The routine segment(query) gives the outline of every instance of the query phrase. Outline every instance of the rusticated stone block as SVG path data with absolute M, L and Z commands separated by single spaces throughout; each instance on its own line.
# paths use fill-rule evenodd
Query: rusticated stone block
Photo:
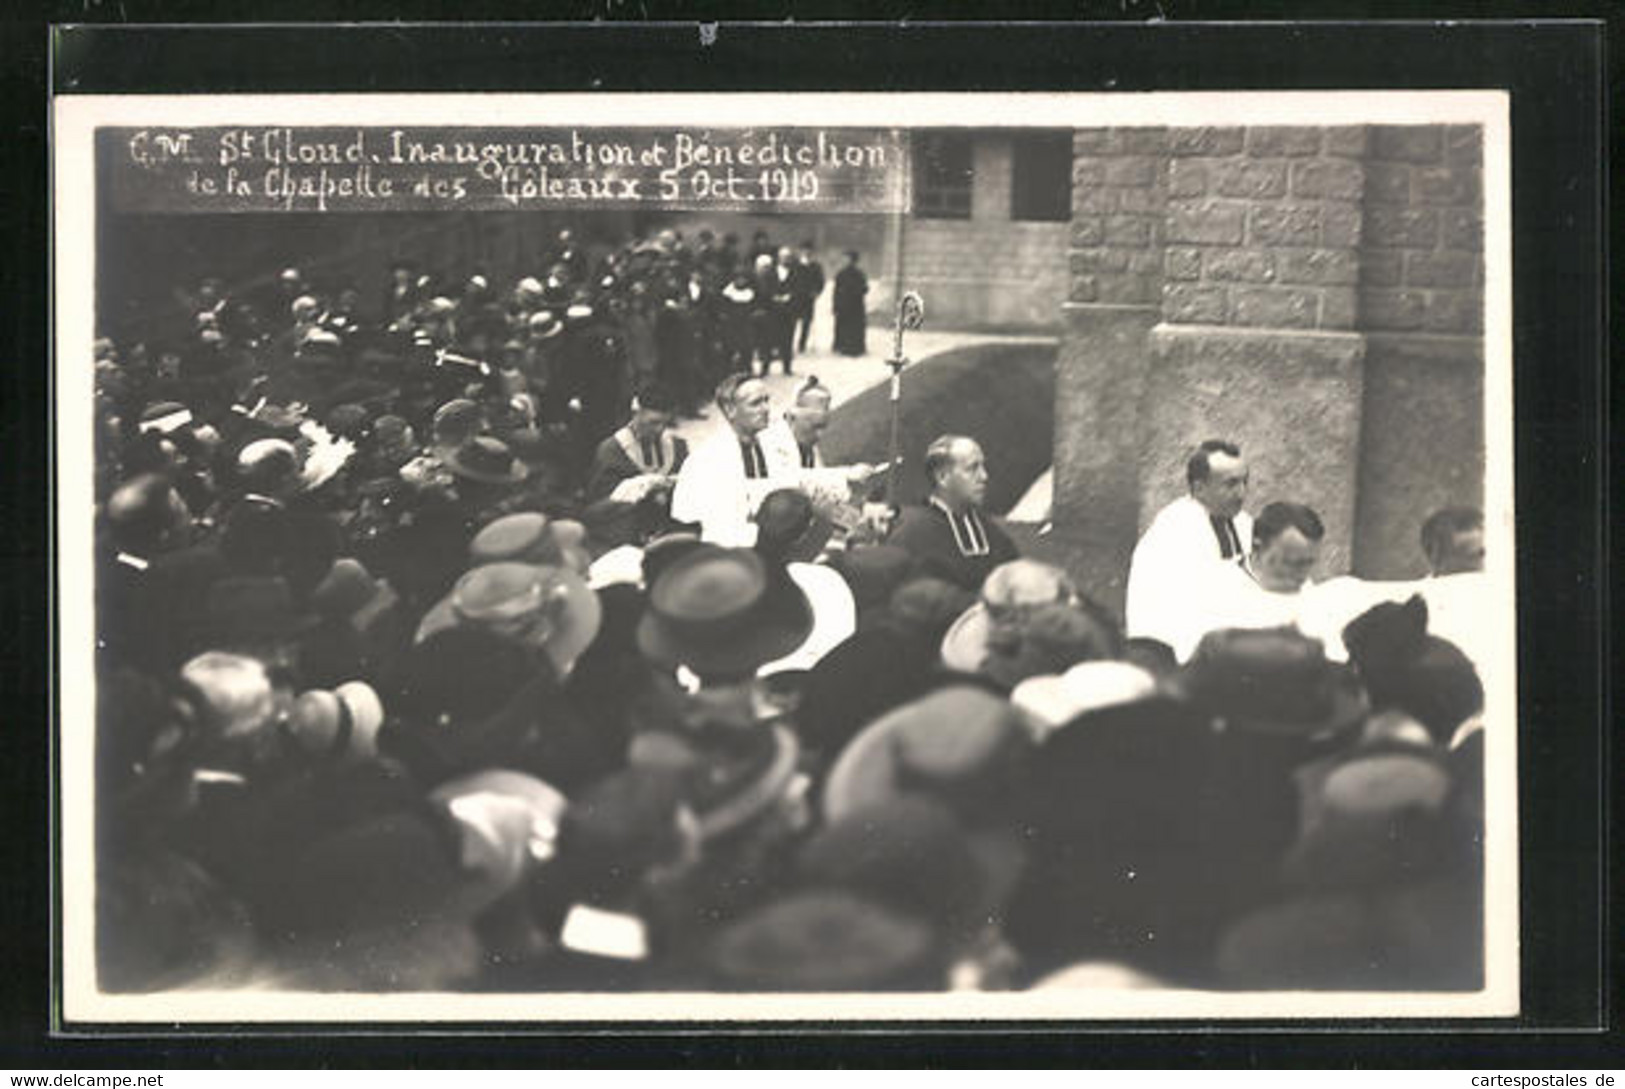
M 1143 188 L 1124 188 L 1116 190 L 1118 210 L 1125 213 L 1156 215 L 1160 219 L 1166 208 L 1166 195 L 1159 187 L 1152 186 Z
M 1294 196 L 1346 200 L 1358 200 L 1363 190 L 1364 174 L 1361 164 L 1356 161 L 1341 159 L 1317 159 L 1292 164 L 1291 187 Z
M 1482 223 L 1476 208 L 1440 209 L 1440 239 L 1444 246 L 1472 251 L 1481 251 L 1483 246 Z
M 1479 255 L 1463 251 L 1447 250 L 1411 252 L 1405 256 L 1404 284 L 1409 287 L 1439 287 L 1450 288 L 1469 287 L 1473 284 L 1475 271 L 1479 263 Z
M 1321 240 L 1321 208 L 1313 205 L 1278 204 L 1253 206 L 1249 217 L 1248 240 L 1254 245 L 1317 245 Z
M 1169 247 L 1165 254 L 1165 272 L 1167 279 L 1175 281 L 1193 281 L 1200 278 L 1202 267 L 1202 251 L 1196 248 L 1184 247 Z
M 1111 128 L 1080 128 L 1074 130 L 1073 147 L 1075 156 L 1089 156 L 1107 154 L 1115 150 L 1118 145 L 1119 130 Z
M 1314 156 L 1319 153 L 1322 142 L 1321 130 L 1313 127 L 1259 126 L 1248 128 L 1245 143 L 1247 154 L 1261 158 Z
M 1104 184 L 1106 176 L 1106 160 L 1095 158 L 1076 158 L 1073 163 L 1072 176 L 1074 186 L 1082 187 L 1089 186 L 1098 186 Z
M 1086 248 L 1072 251 L 1069 256 L 1070 267 L 1073 274 L 1086 274 L 1102 272 L 1112 273 L 1126 271 L 1128 263 L 1128 255 L 1122 251 L 1108 248 Z
M 1482 315 L 1483 303 L 1482 294 L 1475 290 L 1437 291 L 1432 293 L 1425 307 L 1423 329 L 1428 332 L 1443 334 L 1475 334 L 1482 331 L 1483 324 Z
M 1426 296 L 1420 291 L 1369 290 L 1361 291 L 1359 307 L 1360 326 L 1368 330 L 1411 331 L 1422 329 L 1426 302 Z
M 1475 166 L 1480 165 L 1482 160 L 1482 128 L 1478 125 L 1451 125 L 1446 128 L 1445 137 L 1445 159 L 1451 163 Z
M 1118 211 L 1117 190 L 1102 186 L 1074 189 L 1073 210 L 1075 215 L 1100 215 Z
M 1112 215 L 1105 218 L 1105 235 L 1107 245 L 1141 247 L 1149 245 L 1153 240 L 1152 223 L 1148 216 Z
M 1163 262 L 1163 255 L 1160 248 L 1154 246 L 1147 248 L 1127 251 L 1127 270 L 1134 273 L 1147 274 L 1161 274 Z
M 1071 224 L 1071 233 L 1070 240 L 1073 247 L 1099 246 L 1104 241 L 1104 228 L 1102 216 L 1075 216 Z
M 1365 216 L 1364 237 L 1368 245 L 1385 248 L 1431 248 L 1436 242 L 1438 235 L 1438 216 L 1434 210 L 1403 207 L 1380 206 L 1371 208 Z
M 1167 237 L 1168 242 L 1182 242 L 1224 245 L 1240 243 L 1244 238 L 1247 206 L 1239 202 L 1209 199 L 1194 201 L 1169 201 Z
M 1214 162 L 1211 170 L 1214 191 L 1223 196 L 1253 199 L 1271 199 L 1283 196 L 1287 192 L 1288 176 L 1286 162 L 1280 161 L 1245 159 Z
M 1159 155 L 1166 152 L 1168 144 L 1168 129 L 1161 127 L 1119 129 L 1119 147 L 1122 153 L 1141 155 Z
M 1413 176 L 1414 195 L 1417 200 L 1426 203 L 1465 204 L 1476 202 L 1479 189 L 1479 171 L 1467 166 L 1417 167 Z
M 1409 164 L 1372 162 L 1365 165 L 1365 181 L 1364 198 L 1369 204 L 1409 204 L 1412 168 Z
M 1221 324 L 1225 321 L 1227 305 L 1226 293 L 1223 288 L 1187 283 L 1173 283 L 1163 285 L 1163 315 L 1167 321 L 1183 324 Z
M 1386 250 L 1364 250 L 1360 256 L 1359 279 L 1361 284 L 1374 287 L 1398 287 L 1402 284 L 1403 268 L 1402 251 Z
M 1436 125 L 1413 126 L 1371 126 L 1371 154 L 1374 159 L 1418 163 L 1432 163 L 1440 161 L 1443 151 L 1443 127 Z
M 1199 127 L 1195 128 L 1176 128 L 1168 130 L 1168 152 L 1175 156 L 1222 156 L 1236 154 L 1242 150 L 1244 142 L 1244 129 L 1237 127 Z
M 1121 157 L 1104 160 L 1105 168 L 1105 184 L 1115 187 L 1149 187 L 1155 180 L 1155 160 L 1149 157 Z
M 1269 328 L 1296 328 L 1307 329 L 1317 327 L 1319 314 L 1319 293 L 1311 289 L 1246 286 L 1239 285 L 1231 290 L 1230 325 Z
M 1121 305 L 1153 305 L 1157 303 L 1161 287 L 1160 276 L 1130 273 L 1103 276 L 1099 278 L 1097 302 Z
M 1322 243 L 1330 247 L 1355 247 L 1362 242 L 1363 216 L 1359 205 L 1339 202 L 1327 202 L 1322 211 Z
M 1168 192 L 1171 197 L 1180 198 L 1198 197 L 1206 194 L 1208 186 L 1207 164 L 1199 160 L 1176 160 L 1169 161 Z
M 1204 269 L 1204 278 L 1215 281 L 1239 281 L 1257 283 L 1269 283 L 1276 279 L 1276 257 L 1271 251 L 1252 249 L 1213 249 L 1207 256 Z
M 1329 287 L 1321 290 L 1319 328 L 1327 330 L 1351 330 L 1356 326 L 1358 315 L 1358 301 L 1356 288 L 1350 287 Z
M 1359 280 L 1360 263 L 1354 251 L 1349 249 L 1317 249 L 1296 249 L 1280 251 L 1276 265 L 1280 282 L 1287 284 L 1326 285 L 1351 285 Z
M 1340 126 L 1326 129 L 1324 142 L 1326 153 L 1331 156 L 1346 158 L 1362 158 L 1366 155 L 1368 144 L 1368 126 Z

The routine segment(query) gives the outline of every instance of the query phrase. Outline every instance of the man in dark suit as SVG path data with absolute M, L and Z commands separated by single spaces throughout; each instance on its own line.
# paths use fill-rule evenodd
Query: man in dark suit
M 794 353 L 796 266 L 794 250 L 783 246 L 778 252 L 778 260 L 770 264 L 759 259 L 756 288 L 759 319 L 757 354 L 761 364 L 761 376 L 767 376 L 774 360 L 778 360 L 787 375 L 792 373 L 792 361 Z
M 826 280 L 823 266 L 815 258 L 812 240 L 802 242 L 798 261 L 793 270 L 791 279 L 793 300 L 793 319 L 796 335 L 797 350 L 803 354 L 807 353 L 810 330 L 813 319 L 816 302 L 825 287 Z
M 978 443 L 964 436 L 943 435 L 927 447 L 925 465 L 932 490 L 923 506 L 903 508 L 888 541 L 908 551 L 920 564 L 923 571 L 975 592 L 994 568 L 1020 556 L 1015 544 L 992 517 L 981 512 L 988 480 L 984 454 Z
M 98 643 L 109 663 L 132 665 L 158 675 L 177 667 L 194 645 L 201 620 L 200 610 L 210 584 L 225 573 L 222 558 L 213 546 L 192 543 L 196 530 L 190 511 L 164 475 L 147 472 L 119 485 L 106 504 L 105 519 L 111 546 L 99 555 L 96 590 Z

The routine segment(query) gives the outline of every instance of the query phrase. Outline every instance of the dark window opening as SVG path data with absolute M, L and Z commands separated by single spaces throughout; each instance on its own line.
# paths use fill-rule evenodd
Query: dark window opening
M 1071 219 L 1073 139 L 1070 130 L 1021 133 L 1013 135 L 1011 203 L 1011 219 L 1021 221 L 1067 221 Z
M 972 139 L 968 135 L 949 133 L 915 133 L 913 149 L 913 214 L 921 218 L 967 219 L 971 217 L 973 168 Z

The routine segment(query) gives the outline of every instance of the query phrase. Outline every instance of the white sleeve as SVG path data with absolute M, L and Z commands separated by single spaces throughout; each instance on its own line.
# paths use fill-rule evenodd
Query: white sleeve
M 704 454 L 703 450 L 697 449 L 690 454 L 677 474 L 672 493 L 670 507 L 673 520 L 687 522 L 701 522 L 705 520 Z

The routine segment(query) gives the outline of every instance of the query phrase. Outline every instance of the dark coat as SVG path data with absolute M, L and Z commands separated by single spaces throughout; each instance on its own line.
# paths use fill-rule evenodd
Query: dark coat
M 142 568 L 138 556 L 133 564 L 108 554 L 99 564 L 97 578 L 97 639 L 110 664 L 128 664 L 160 676 L 173 670 L 203 646 L 209 586 L 229 572 L 218 550 L 210 545 L 200 545 L 152 556 Z
M 986 556 L 964 556 L 960 552 L 946 514 L 936 506 L 904 507 L 886 543 L 904 548 L 919 561 L 921 573 L 936 576 L 976 593 L 993 568 L 1020 557 L 1014 543 L 995 519 L 984 513 L 980 514 L 990 546 Z
M 805 264 L 799 264 L 792 270 L 791 281 L 792 292 L 795 309 L 799 313 L 810 314 L 817 299 L 824 290 L 826 279 L 822 265 L 816 261 L 810 261 Z
M 832 305 L 835 323 L 834 348 L 840 355 L 858 356 L 866 353 L 866 297 L 869 287 L 866 275 L 854 265 L 841 270 L 835 277 Z
M 614 434 L 600 442 L 596 448 L 585 494 L 586 501 L 590 503 L 607 498 L 622 481 L 647 472 L 628 456 Z M 674 476 L 687 458 L 689 448 L 685 440 L 673 435 L 674 454 L 672 464 L 663 467 L 663 471 Z
M 925 693 L 937 658 L 937 647 L 929 640 L 886 622 L 856 633 L 833 648 L 810 669 L 803 683 L 801 700 L 796 717 L 796 730 L 803 744 L 832 762 L 848 742 L 871 721 Z

